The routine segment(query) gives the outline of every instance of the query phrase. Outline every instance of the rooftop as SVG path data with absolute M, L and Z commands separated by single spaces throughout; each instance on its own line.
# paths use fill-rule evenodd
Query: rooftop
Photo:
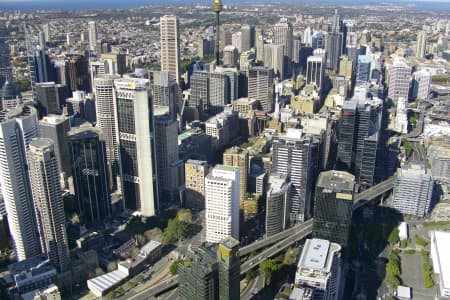
M 352 192 L 354 188 L 354 181 L 355 177 L 351 174 L 345 171 L 341 171 L 331 170 L 332 171 L 321 172 L 317 182 L 317 186 L 330 189 L 335 191 L 339 191 L 343 190 Z
M 119 283 L 123 280 L 127 278 L 127 274 L 121 271 L 117 270 L 105 274 L 94 278 L 92 278 L 87 281 L 89 287 L 92 287 L 101 292 L 106 291 Z
M 439 272 L 441 277 L 441 281 L 444 286 L 440 288 L 450 288 L 450 255 L 447 254 L 450 252 L 450 232 L 434 231 L 431 239 L 433 244 L 431 248 L 433 253 L 431 253 L 433 260 L 433 264 L 438 263 L 439 267 L 434 264 L 435 272 Z M 435 254 L 439 257 L 434 257 Z M 435 249 L 435 251 L 432 250 Z
M 328 256 L 328 252 L 331 244 L 328 240 L 316 239 L 307 239 L 306 243 L 299 262 L 299 266 L 314 269 L 324 269 L 326 266 L 326 261 Z
M 404 177 L 411 178 L 411 177 L 415 178 L 419 178 L 427 175 L 426 166 L 424 162 L 416 161 L 414 161 L 398 169 L 398 176 L 400 177 Z
M 227 249 L 232 250 L 234 248 L 239 246 L 239 241 L 231 237 L 227 237 L 220 241 L 220 244 L 227 248 Z

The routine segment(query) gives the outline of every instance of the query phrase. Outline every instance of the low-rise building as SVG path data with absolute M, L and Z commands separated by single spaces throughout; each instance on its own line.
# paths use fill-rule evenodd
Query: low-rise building
M 31 291 L 27 293 L 21 295 L 21 300 L 62 300 L 61 295 L 57 286 L 53 284 L 50 285 L 41 289 Z
M 10 295 L 21 294 L 34 290 L 46 287 L 51 284 L 55 283 L 57 278 L 57 270 L 50 262 L 45 254 L 42 254 L 37 256 L 26 259 L 10 265 L 8 267 L 10 274 L 13 279 L 13 286 L 10 291 Z
M 439 274 L 439 282 L 440 296 L 445 297 L 450 297 L 450 237 L 450 233 L 446 232 L 437 231 L 433 231 L 431 234 L 431 256 L 433 264 L 433 269 L 436 274 Z
M 90 291 L 97 297 L 101 297 L 103 296 L 123 283 L 130 277 L 135 275 L 142 271 L 146 265 L 154 262 L 161 257 L 162 243 L 155 241 L 150 241 L 140 249 L 139 253 L 136 256 L 129 260 L 123 261 L 118 264 L 118 269 L 103 275 L 87 280 L 87 285 Z

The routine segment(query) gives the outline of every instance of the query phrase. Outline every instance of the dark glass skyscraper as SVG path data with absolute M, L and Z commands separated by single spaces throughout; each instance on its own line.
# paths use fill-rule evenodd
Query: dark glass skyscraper
M 196 252 L 191 261 L 187 261 L 180 264 L 178 268 L 179 278 L 179 297 L 184 300 L 197 299 L 201 300 L 206 299 L 218 299 L 219 291 L 219 282 L 217 268 L 217 263 L 213 252 L 209 249 L 200 246 L 195 252 Z
M 202 246 L 196 249 L 194 256 L 179 265 L 179 297 L 183 300 L 223 300 L 240 299 L 240 265 L 239 242 L 233 238 L 229 237 L 221 241 L 217 247 L 215 258 L 213 248 Z
M 354 195 L 354 176 L 346 172 L 333 170 L 320 173 L 319 177 L 317 181 L 315 197 L 314 219 L 313 226 L 313 237 L 328 240 L 339 244 L 345 249 L 348 245 L 349 236 L 352 216 Z
M 88 226 L 95 223 L 100 224 L 107 217 L 111 215 L 110 201 L 106 159 L 106 152 L 105 143 L 103 139 L 101 129 L 94 127 L 82 127 L 80 128 L 75 128 L 68 132 L 68 140 L 73 171 L 72 171 L 74 183 L 75 194 L 83 220 Z
M 375 166 L 381 126 L 382 108 L 382 104 L 381 100 L 372 100 L 368 99 L 361 101 L 355 99 L 345 102 L 342 110 L 339 131 L 339 140 L 337 154 L 337 169 L 351 172 L 356 177 L 356 181 L 364 187 L 373 185 L 375 176 Z

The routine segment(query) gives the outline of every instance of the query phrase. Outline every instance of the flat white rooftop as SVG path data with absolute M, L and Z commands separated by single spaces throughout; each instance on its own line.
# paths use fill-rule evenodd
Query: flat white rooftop
M 304 251 L 303 249 L 302 255 L 299 262 L 299 267 L 305 268 L 325 270 L 326 266 L 327 258 L 330 246 L 330 242 L 326 240 L 318 239 L 308 239 L 305 244 Z
M 441 288 L 450 289 L 450 233 L 446 232 L 438 231 L 434 231 L 432 235 L 432 255 L 437 255 L 437 257 L 432 257 L 433 259 L 434 269 L 436 273 L 440 273 L 441 279 L 443 286 Z M 438 266 L 435 265 L 438 264 Z

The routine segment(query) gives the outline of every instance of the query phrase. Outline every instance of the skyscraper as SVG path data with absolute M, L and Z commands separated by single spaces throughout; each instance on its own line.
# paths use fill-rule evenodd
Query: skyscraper
M 91 51 L 95 51 L 97 46 L 97 29 L 95 21 L 91 21 L 88 23 L 89 27 L 89 47 Z
M 8 222 L 16 254 L 19 261 L 37 255 L 41 253 L 36 226 L 35 215 L 27 166 L 27 151 L 31 139 L 38 136 L 39 129 L 38 124 L 37 113 L 34 108 L 26 106 L 20 106 L 15 110 L 8 112 L 2 112 L 0 115 L 0 175 L 1 187 L 8 216 Z
M 219 299 L 219 278 L 217 261 L 213 251 L 212 250 L 202 246 L 194 249 L 194 255 L 192 256 L 190 264 L 184 264 L 180 263 L 178 267 L 179 279 L 179 295 L 180 299 L 185 300 L 197 299 L 200 300 L 214 300 Z
M 47 24 L 43 24 L 42 28 L 45 37 L 45 41 L 47 42 L 51 42 L 51 38 L 50 29 L 49 23 L 45 23 Z
M 223 65 L 226 66 L 233 67 L 237 66 L 238 58 L 238 52 L 236 47 L 231 45 L 228 45 L 224 47 L 223 52 Z
M 264 47 L 264 66 L 270 69 L 273 69 L 275 76 L 281 79 L 281 80 L 285 78 L 285 74 L 284 69 L 285 71 L 284 54 L 284 45 L 278 44 L 265 44 Z
M 54 142 L 54 146 L 55 154 L 57 157 L 58 167 L 59 171 L 65 174 L 65 178 L 71 176 L 71 172 L 72 170 L 70 160 L 69 150 L 67 142 L 67 133 L 70 129 L 70 119 L 65 117 L 59 116 L 46 116 L 39 122 L 40 128 L 41 137 L 50 139 Z
M 86 92 L 90 91 L 90 79 L 88 59 L 84 56 L 80 55 L 74 55 L 70 57 L 68 64 L 69 77 L 69 81 L 70 89 L 73 91 L 81 90 Z
M 232 237 L 239 240 L 239 205 L 240 175 L 239 168 L 221 165 L 216 165 L 205 178 L 205 192 L 206 214 L 206 242 L 217 243 L 225 238 Z
M 416 52 L 416 57 L 421 58 L 425 58 L 427 43 L 427 36 L 426 32 L 422 31 L 420 31 L 417 33 Z
M 178 122 L 170 117 L 170 114 L 165 112 L 160 109 L 154 109 L 154 121 L 155 159 L 158 188 L 160 199 L 165 199 L 169 200 L 174 198 L 178 186 L 174 183 L 175 179 L 171 176 L 172 172 L 170 167 L 172 163 L 178 159 Z
M 274 44 L 279 44 L 284 45 L 284 56 L 288 57 L 288 63 L 290 63 L 292 59 L 293 37 L 293 32 L 292 25 L 289 23 L 287 18 L 281 18 L 279 22 L 275 24 L 274 29 Z
M 255 41 L 256 59 L 259 61 L 263 61 L 264 59 L 264 36 L 263 31 L 261 27 L 257 26 L 255 29 Z
M 306 81 L 307 84 L 313 84 L 322 91 L 324 80 L 325 65 L 326 57 L 326 52 L 323 50 L 315 50 L 314 55 L 307 58 L 307 62 Z
M 343 36 L 341 32 L 330 32 L 327 36 L 326 51 L 327 49 L 327 68 L 331 70 L 336 74 L 339 70 L 339 61 L 340 57 L 342 54 L 342 46 Z
M 283 62 L 284 66 L 283 70 L 284 74 L 283 73 L 283 78 L 291 77 L 292 63 L 293 37 L 293 30 L 292 25 L 288 22 L 287 18 L 281 18 L 279 23 L 275 24 L 274 29 L 274 44 L 280 44 L 284 46 L 283 54 L 284 52 Z
M 40 138 L 34 139 L 30 142 L 28 154 L 30 178 L 34 205 L 36 214 L 37 226 L 41 242 L 42 252 L 46 253 L 51 262 L 56 266 L 59 271 L 66 271 L 70 263 L 70 259 L 65 222 L 64 207 L 61 187 L 59 181 L 59 171 L 53 143 L 50 139 Z
M 389 72 L 390 73 L 389 80 L 388 98 L 389 98 L 396 103 L 400 97 L 401 98 L 408 99 L 410 83 L 411 75 L 411 67 L 402 59 L 396 59 L 390 67 Z
M 280 232 L 286 229 L 289 225 L 290 196 L 291 188 L 291 184 L 285 176 L 271 175 L 268 180 L 268 186 L 266 194 L 266 216 L 265 220 L 266 228 L 266 236 L 268 237 Z
M 345 102 L 342 109 L 339 133 L 339 141 L 337 151 L 337 168 L 340 170 L 348 171 L 355 175 L 357 183 L 364 187 L 372 186 L 375 180 L 375 166 L 377 155 L 378 144 L 380 137 L 382 106 L 382 102 L 379 98 L 371 100 L 367 99 L 359 100 L 353 99 Z
M 331 70 L 336 73 L 339 71 L 339 59 L 342 54 L 342 50 L 344 42 L 344 37 L 341 31 L 341 23 L 340 16 L 337 9 L 336 9 L 334 14 L 333 19 L 331 30 L 328 34 L 327 39 L 326 47 L 327 51 L 327 68 Z
M 153 127 L 152 106 L 148 88 L 149 82 L 147 79 L 128 78 L 114 80 L 117 115 L 117 126 L 120 148 L 119 152 L 120 170 L 122 185 L 122 192 L 125 208 L 138 211 L 144 216 L 154 216 L 158 205 L 158 194 L 156 182 L 156 174 L 154 162 L 155 156 L 153 134 Z
M 9 44 L 8 44 L 4 41 L 6 40 L 0 39 L 0 88 L 3 87 L 4 83 L 7 81 L 12 81 L 13 79 L 12 77 L 13 73 L 11 64 L 10 59 L 10 51 Z
M 178 17 L 171 15 L 167 15 L 160 18 L 160 26 L 161 48 L 161 70 L 169 72 L 169 73 L 176 81 L 179 85 L 180 79 L 180 45 L 179 28 Z
M 424 217 L 429 212 L 430 208 L 434 184 L 434 182 L 429 171 L 427 172 L 425 164 L 420 162 L 413 162 L 397 170 L 397 178 L 394 187 L 393 198 L 394 196 L 394 208 L 398 210 L 402 213 L 419 217 Z
M 215 72 L 194 72 L 191 78 L 191 94 L 190 107 L 200 107 L 203 111 L 207 111 L 210 115 L 214 115 L 222 111 L 223 111 L 225 105 L 230 103 L 230 82 L 229 77 L 223 74 Z
M 105 143 L 101 129 L 96 127 L 81 127 L 74 128 L 68 132 L 67 137 L 71 158 L 74 189 L 78 205 L 78 209 L 81 213 L 83 223 L 89 226 L 95 224 L 102 224 L 107 217 L 111 216 L 111 208 L 108 179 L 108 173 L 106 159 L 106 150 Z
M 425 70 L 421 70 L 413 73 L 412 88 L 412 98 L 414 99 L 425 100 L 425 101 L 429 99 L 430 95 L 430 90 L 431 80 L 432 78 L 430 73 Z
M 366 55 L 359 55 L 358 57 L 356 75 L 356 83 L 363 83 L 368 82 L 371 77 L 370 78 L 371 64 L 371 57 Z
M 194 249 L 194 254 L 191 258 L 189 263 L 180 263 L 178 268 L 179 272 L 179 297 L 183 300 L 189 300 L 193 299 L 200 300 L 215 300 L 236 299 L 240 298 L 239 292 L 240 288 L 239 284 L 240 280 L 240 268 L 239 241 L 232 238 L 227 238 L 220 241 L 215 250 L 215 246 L 207 247 L 204 245 Z
M 164 107 L 168 108 L 170 117 L 171 119 L 176 120 L 177 112 L 177 105 L 181 102 L 179 94 L 179 89 L 177 83 L 173 77 L 169 73 L 165 71 L 150 71 L 149 74 L 150 86 L 152 94 L 153 102 L 154 107 Z
M 239 167 L 240 173 L 240 199 L 242 202 L 245 198 L 245 195 L 247 191 L 247 179 L 249 164 L 249 155 L 247 150 L 237 147 L 231 147 L 224 152 L 223 157 L 223 164 L 227 166 L 232 166 Z
M 292 60 L 295 64 L 299 64 L 300 62 L 301 41 L 301 37 L 300 35 L 297 35 L 293 36 L 293 47 Z
M 38 109 L 41 117 L 50 114 L 61 114 L 63 105 L 66 97 L 69 98 L 69 92 L 66 86 L 55 84 L 55 82 L 45 82 L 43 83 L 36 83 L 36 93 L 38 104 Z
M 273 111 L 273 97 L 274 93 L 273 80 L 273 70 L 268 68 L 260 67 L 251 67 L 248 72 L 248 98 L 253 99 L 259 101 L 261 106 L 264 111 L 269 112 Z
M 311 204 L 312 186 L 314 173 L 313 171 L 317 164 L 316 158 L 312 153 L 317 150 L 311 135 L 303 135 L 300 129 L 288 129 L 286 134 L 276 136 L 273 141 L 272 168 L 272 173 L 285 176 L 289 179 L 292 184 L 290 196 L 290 224 L 302 223 L 310 216 Z
M 217 256 L 219 277 L 219 299 L 223 300 L 228 299 L 240 299 L 240 265 L 239 244 L 239 240 L 232 237 L 228 237 L 221 240 L 219 244 L 216 252 Z
M 338 244 L 345 250 L 347 249 L 352 217 L 354 196 L 354 176 L 347 172 L 331 170 L 331 171 L 321 172 L 318 178 L 316 186 L 314 209 L 313 234 L 315 238 L 325 239 Z
M 116 113 L 117 115 L 114 86 L 114 80 L 119 78 L 119 76 L 111 75 L 105 75 L 94 79 L 94 86 L 96 98 L 96 110 L 97 126 L 102 130 L 106 148 L 106 155 L 109 181 L 113 189 L 117 188 L 118 178 L 120 174 L 119 165 L 119 155 L 118 134 L 116 121 Z
M 253 46 L 254 44 L 254 40 L 255 30 L 254 26 L 250 25 L 243 25 L 241 28 L 241 52 L 249 51 Z
M 242 53 L 242 32 L 236 32 L 232 34 L 231 41 L 231 45 L 235 47 L 237 49 L 238 53 Z

